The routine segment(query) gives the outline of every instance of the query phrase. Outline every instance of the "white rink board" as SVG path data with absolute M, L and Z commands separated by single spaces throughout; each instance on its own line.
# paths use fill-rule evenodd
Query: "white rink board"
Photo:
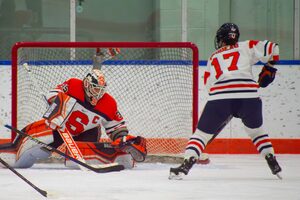
M 263 100 L 265 129 L 267 133 L 269 133 L 272 138 L 300 138 L 300 66 L 296 65 L 278 65 L 277 68 L 279 69 L 274 83 L 270 86 L 264 89 L 260 89 L 260 94 Z M 10 66 L 6 66 L 0 65 L 0 86 L 1 84 L 0 93 L 0 119 L 5 123 L 11 124 L 11 83 Z M 243 127 L 238 119 L 234 119 L 222 132 L 218 137 L 221 138 L 239 138 L 247 137 Z M 207 97 L 207 93 L 203 86 L 203 67 L 200 67 L 199 86 L 199 112 L 201 113 L 202 109 Z M 1 126 L 0 129 L 0 138 L 10 138 L 10 131 Z M 253 73 L 257 75 L 262 67 L 255 65 Z

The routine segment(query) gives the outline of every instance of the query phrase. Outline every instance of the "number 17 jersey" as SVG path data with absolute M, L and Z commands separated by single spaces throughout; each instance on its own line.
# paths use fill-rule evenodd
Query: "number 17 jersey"
M 228 45 L 220 48 L 213 53 L 208 60 L 207 67 L 204 74 L 204 82 L 209 94 L 208 100 L 227 99 L 252 98 L 257 98 L 259 85 L 257 83 L 252 72 L 252 66 L 259 61 L 265 63 L 271 60 L 277 61 L 279 58 L 279 48 L 277 44 L 266 40 L 262 41 L 247 40 L 249 41 L 239 42 L 234 45 Z

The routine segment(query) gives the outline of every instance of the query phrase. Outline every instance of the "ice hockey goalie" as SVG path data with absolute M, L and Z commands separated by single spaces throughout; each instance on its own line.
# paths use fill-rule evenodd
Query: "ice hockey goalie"
M 48 101 L 49 107 L 41 120 L 32 123 L 23 128 L 25 132 L 45 143 L 57 148 L 61 148 L 64 143 L 58 132 L 58 129 L 67 128 L 80 150 L 84 158 L 90 164 L 118 162 L 128 168 L 132 168 L 135 161 L 140 162 L 144 161 L 147 154 L 145 138 L 129 134 L 126 124 L 118 108 L 116 100 L 106 90 L 106 80 L 102 71 L 98 69 L 94 69 L 82 79 L 71 78 L 50 91 L 46 96 Z M 39 159 L 46 159 L 52 154 L 30 140 L 17 136 L 12 143 L 0 145 L 0 157 L 16 168 L 26 168 L 30 167 Z M 101 138 L 101 130 L 104 130 L 108 137 L 105 142 L 99 142 Z M 74 167 L 67 159 L 65 165 Z

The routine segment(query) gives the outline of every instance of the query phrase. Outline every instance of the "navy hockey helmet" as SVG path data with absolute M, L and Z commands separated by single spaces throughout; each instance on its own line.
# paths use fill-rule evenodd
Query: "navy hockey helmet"
M 237 25 L 233 23 L 224 23 L 218 30 L 215 37 L 215 48 L 218 49 L 224 45 L 233 45 L 237 43 L 239 39 L 240 34 L 239 29 Z

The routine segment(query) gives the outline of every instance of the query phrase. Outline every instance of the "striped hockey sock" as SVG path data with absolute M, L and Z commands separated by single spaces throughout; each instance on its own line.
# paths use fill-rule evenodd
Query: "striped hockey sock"
M 264 134 L 262 135 L 257 135 L 257 136 L 252 138 L 252 141 L 255 146 L 260 154 L 264 156 L 266 156 L 268 154 L 274 154 L 274 151 L 273 146 L 269 137 L 268 134 Z
M 208 142 L 213 136 L 213 134 L 207 134 L 199 130 L 197 130 L 189 139 L 187 146 L 186 145 L 185 156 L 183 157 L 187 158 L 192 157 L 192 156 L 198 159 L 204 150 Z

